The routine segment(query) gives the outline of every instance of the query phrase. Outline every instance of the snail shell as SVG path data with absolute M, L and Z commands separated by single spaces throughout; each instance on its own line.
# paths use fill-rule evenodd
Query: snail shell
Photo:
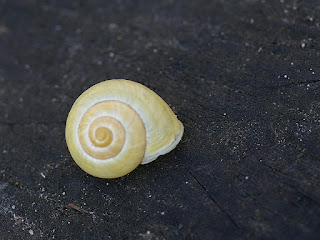
M 140 164 L 145 164 L 155 160 L 158 156 L 166 154 L 176 147 L 182 137 L 184 128 L 173 112 L 163 99 L 154 92 L 141 84 L 132 81 L 119 79 L 120 80 L 110 80 L 99 83 L 93 86 L 80 95 L 73 105 L 69 113 L 66 124 L 66 140 L 70 153 L 77 164 L 85 171 L 94 176 L 102 178 L 115 178 L 123 176 L 135 169 Z

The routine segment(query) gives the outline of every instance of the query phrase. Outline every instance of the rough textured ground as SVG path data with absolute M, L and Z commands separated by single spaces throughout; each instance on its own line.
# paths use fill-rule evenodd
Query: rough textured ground
M 72 1 L 0 0 L 0 233 L 1 239 L 315 239 L 320 235 L 320 3 L 315 0 L 239 0 L 141 1 L 122 0 L 114 1 Z M 97 179 L 86 174 L 74 163 L 65 144 L 64 131 L 66 117 L 75 99 L 88 87 L 103 80 L 113 78 L 126 78 L 145 84 L 165 99 L 185 125 L 185 134 L 177 149 L 153 163 L 139 167 L 127 176 L 114 180 Z

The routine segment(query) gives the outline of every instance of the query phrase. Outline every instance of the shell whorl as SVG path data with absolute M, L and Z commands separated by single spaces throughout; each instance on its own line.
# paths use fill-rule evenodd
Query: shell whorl
M 87 154 L 94 158 L 102 160 L 107 160 L 115 157 L 120 154 L 124 146 L 129 150 L 128 148 L 134 148 L 144 154 L 145 148 L 146 136 L 143 122 L 138 114 L 127 104 L 117 101 L 102 101 L 90 107 L 83 116 L 79 124 L 78 131 L 78 135 L 81 146 Z M 134 143 L 139 142 L 139 145 Z
M 126 80 L 109 80 L 93 86 L 83 93 L 75 102 L 68 116 L 66 127 L 66 139 L 69 150 L 73 158 L 79 166 L 89 174 L 102 178 L 114 178 L 122 176 L 130 172 L 140 164 L 145 164 L 170 151 L 177 145 L 181 138 L 183 133 L 183 125 L 176 117 L 170 108 L 159 96 L 149 89 L 140 84 Z

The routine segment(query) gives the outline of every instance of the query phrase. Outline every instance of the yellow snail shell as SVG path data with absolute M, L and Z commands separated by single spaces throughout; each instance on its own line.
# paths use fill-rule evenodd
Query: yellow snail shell
M 102 178 L 115 178 L 123 176 L 135 169 L 140 164 L 145 164 L 155 160 L 158 156 L 166 154 L 176 147 L 182 137 L 184 128 L 182 124 L 164 100 L 154 92 L 141 84 L 127 80 L 120 79 L 118 80 L 108 80 L 97 84 L 93 86 L 80 95 L 73 105 L 69 113 L 66 124 L 66 140 L 70 153 L 77 164 L 85 171 L 94 176 Z

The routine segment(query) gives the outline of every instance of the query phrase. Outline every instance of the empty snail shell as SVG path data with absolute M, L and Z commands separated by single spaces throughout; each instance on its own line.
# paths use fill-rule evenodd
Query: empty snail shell
M 97 84 L 93 86 L 80 95 L 73 105 L 69 113 L 66 124 L 66 140 L 68 148 L 75 162 L 85 171 L 94 176 L 102 178 L 115 178 L 123 176 L 135 169 L 140 164 L 145 164 L 155 160 L 158 156 L 166 154 L 176 147 L 182 137 L 184 128 L 182 124 L 164 100 L 154 92 L 141 84 L 127 80 L 120 79 L 116 80 L 108 80 Z

